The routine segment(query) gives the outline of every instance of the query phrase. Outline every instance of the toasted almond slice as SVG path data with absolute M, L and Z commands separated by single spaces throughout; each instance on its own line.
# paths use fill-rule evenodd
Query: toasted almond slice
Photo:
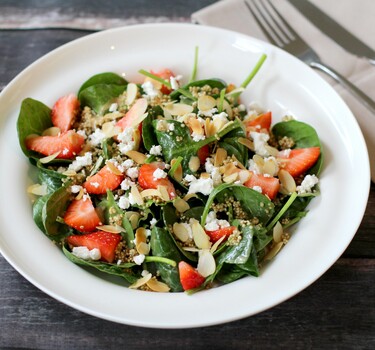
M 283 242 L 278 242 L 280 243 L 276 243 L 267 254 L 264 259 L 266 260 L 270 260 L 274 258 L 279 252 L 283 246 Z
M 161 185 L 157 186 L 157 190 L 160 192 L 161 196 L 161 198 L 165 201 L 170 201 L 170 197 L 167 189 L 165 186 L 159 186 Z
M 224 174 L 224 176 L 228 176 L 233 174 L 239 172 L 239 169 L 232 163 L 234 162 L 230 162 L 219 168 L 220 173 Z
M 183 170 L 181 164 L 179 164 L 179 165 L 175 171 L 173 175 L 174 179 L 179 182 L 181 182 L 183 177 Z M 172 158 L 171 163 L 172 168 L 173 166 L 177 160 L 178 159 L 173 159 Z
M 127 91 L 125 103 L 129 106 L 130 105 L 133 103 L 136 97 L 138 92 L 138 88 L 136 84 L 132 83 L 129 83 L 127 86 Z
M 193 107 L 190 105 L 179 103 L 172 103 L 174 104 L 169 104 L 164 106 L 164 110 L 165 109 L 173 116 L 182 116 L 193 112 Z
M 216 99 L 211 96 L 207 95 L 202 95 L 198 98 L 197 105 L 199 110 L 204 112 L 213 109 L 217 104 Z
M 200 249 L 193 247 L 183 247 L 183 250 L 193 252 L 199 252 L 200 250 Z
M 60 151 L 59 151 L 55 153 L 46 157 L 41 158 L 39 159 L 40 163 L 45 164 L 49 163 L 50 162 L 56 158 L 60 153 Z
M 277 157 L 279 151 L 274 147 L 267 145 L 265 145 L 265 147 L 267 151 L 271 156 L 276 157 Z
M 207 137 L 210 137 L 214 135 L 216 131 L 215 131 L 213 122 L 208 118 L 204 120 L 206 121 L 205 122 L 204 127 L 205 133 Z
M 209 249 L 202 249 L 199 253 L 198 263 L 197 266 L 197 270 L 203 277 L 207 277 L 215 272 L 216 268 L 216 263 L 214 258 L 212 254 Z
M 148 255 L 150 251 L 150 245 L 144 242 L 142 242 L 137 245 L 136 246 L 136 250 L 137 250 L 139 254 Z
M 250 178 L 251 174 L 248 170 L 242 170 L 238 173 L 239 175 L 239 180 L 242 184 L 246 182 Z
M 100 226 L 95 227 L 99 230 L 111 233 L 113 233 L 117 234 L 125 231 L 121 226 L 117 225 L 104 225 Z
M 152 277 L 152 275 L 150 272 L 143 277 L 137 280 L 137 281 L 128 287 L 131 289 L 137 289 L 148 282 Z
M 154 189 L 147 189 L 140 192 L 140 194 L 142 198 L 149 197 L 157 197 L 161 198 L 161 194 L 158 190 Z
M 211 177 L 211 175 L 210 174 L 206 172 L 202 172 L 200 176 L 200 178 L 205 179 L 207 179 Z
M 292 193 L 296 191 L 296 184 L 294 179 L 290 173 L 287 171 L 282 169 L 278 172 L 278 176 L 281 184 L 281 191 L 285 191 L 286 193 L 287 194 Z
M 73 176 L 77 175 L 76 171 L 72 170 L 66 170 L 66 171 L 62 173 L 64 175 L 69 177 L 73 177 Z
M 139 129 L 140 128 L 135 128 L 133 131 L 132 138 L 133 136 L 134 146 L 134 150 L 138 150 L 140 146 L 141 140 L 141 133 Z
M 123 174 L 116 166 L 112 161 L 108 161 L 106 164 L 111 173 L 115 174 L 116 175 L 121 175 Z
M 242 93 L 245 89 L 243 87 L 240 87 L 233 89 L 226 93 L 225 96 L 226 97 L 230 97 L 238 93 Z
M 246 168 L 233 154 L 232 156 L 233 162 L 235 163 L 237 167 L 243 170 L 246 170 Z
M 194 172 L 198 171 L 198 170 L 200 166 L 200 159 L 196 156 L 192 156 L 189 161 L 188 166 L 191 171 Z
M 197 220 L 193 219 L 192 228 L 193 238 L 196 246 L 201 249 L 208 249 L 211 247 L 211 243 L 209 237 L 206 233 L 203 228 Z
M 278 221 L 274 227 L 273 230 L 273 239 L 275 243 L 278 243 L 282 241 L 283 230 L 282 226 L 279 221 Z
M 235 172 L 230 175 L 226 176 L 223 177 L 223 181 L 226 183 L 231 183 L 235 182 L 238 178 L 238 172 Z
M 223 236 L 218 240 L 214 243 L 210 250 L 210 251 L 212 254 L 216 251 L 219 246 L 224 240 L 226 237 L 225 235 Z
M 265 160 L 263 168 L 263 172 L 264 174 L 268 174 L 272 176 L 276 176 L 278 172 L 279 168 L 277 163 L 276 160 L 271 158 L 272 159 L 269 159 Z
M 156 292 L 168 292 L 170 291 L 170 287 L 166 284 L 160 281 L 159 281 L 154 277 L 153 277 L 145 284 L 152 290 Z
M 223 110 L 227 113 L 229 118 L 232 118 L 233 117 L 233 113 L 232 108 L 229 103 L 225 100 L 223 102 Z
M 78 200 L 82 199 L 85 192 L 84 193 L 84 189 L 85 188 L 81 187 L 76 197 L 74 198 L 77 200 Z
M 144 164 L 147 158 L 148 157 L 144 154 L 140 152 L 133 150 L 129 150 L 131 151 L 126 152 L 126 155 L 133 160 L 138 164 Z
M 239 139 L 238 137 L 238 142 L 243 145 L 247 147 L 249 149 L 253 151 L 255 150 L 254 145 L 254 143 L 248 139 L 246 138 L 240 137 Z
M 215 154 L 214 159 L 214 166 L 217 167 L 222 165 L 224 161 L 227 157 L 227 151 L 223 148 L 218 148 Z
M 130 125 L 130 127 L 135 127 L 139 125 L 148 115 L 148 113 L 143 113 L 145 114 L 140 115 L 138 118 L 134 119 Z
M 130 214 L 129 221 L 133 229 L 136 229 L 138 226 L 140 215 L 137 213 L 133 213 L 131 216 Z
M 187 202 L 189 199 L 194 198 L 198 198 L 197 194 L 193 193 L 191 193 L 186 195 L 182 198 Z
M 198 135 L 202 135 L 204 134 L 204 130 L 202 127 L 202 125 L 198 119 L 194 117 L 190 117 L 188 120 L 188 124 L 192 131 L 194 133 Z
M 135 239 L 134 241 L 136 245 L 140 244 L 141 243 L 146 243 L 147 239 L 146 229 L 144 227 L 140 227 L 136 230 L 135 235 Z
M 173 226 L 173 232 L 176 237 L 182 242 L 185 242 L 189 240 L 189 233 L 187 229 L 183 224 L 179 223 L 174 223 Z
M 131 185 L 131 193 L 135 202 L 139 205 L 143 205 L 144 203 L 143 198 L 141 196 L 137 187 L 133 185 L 132 187 Z
M 176 208 L 178 212 L 182 213 L 190 209 L 190 207 L 188 203 L 183 199 L 179 197 L 178 197 L 174 200 L 173 204 L 175 208 Z
M 116 111 L 108 113 L 103 116 L 103 122 L 113 121 L 121 118 L 124 117 L 124 113 L 122 113 L 118 111 Z
M 225 126 L 227 122 L 221 119 L 218 118 L 212 121 L 212 122 L 214 126 L 215 132 L 216 133 L 220 131 Z
M 113 122 L 107 122 L 102 125 L 102 131 L 108 139 L 109 138 L 119 134 L 121 132 L 121 128 L 117 126 L 114 125 Z
M 55 127 L 51 127 L 43 131 L 42 136 L 58 136 L 61 132 L 60 128 L 53 126 Z
M 257 166 L 261 168 L 263 167 L 265 162 L 264 163 L 264 158 L 260 156 L 257 154 L 255 154 L 252 159 L 253 159 L 253 160 Z
M 31 194 L 37 195 L 38 196 L 43 196 L 47 194 L 48 189 L 46 184 L 32 184 L 34 185 L 30 185 L 27 189 L 27 192 Z

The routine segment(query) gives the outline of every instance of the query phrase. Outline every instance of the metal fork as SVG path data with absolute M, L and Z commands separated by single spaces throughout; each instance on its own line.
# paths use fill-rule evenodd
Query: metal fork
M 244 0 L 245 4 L 248 8 L 256 21 L 270 42 L 297 57 L 311 67 L 319 70 L 327 74 L 343 86 L 354 96 L 361 102 L 375 115 L 375 101 L 373 100 L 354 85 L 339 73 L 322 62 L 317 54 L 293 29 L 284 19 L 274 6 L 269 0 L 258 1 L 254 0 Z

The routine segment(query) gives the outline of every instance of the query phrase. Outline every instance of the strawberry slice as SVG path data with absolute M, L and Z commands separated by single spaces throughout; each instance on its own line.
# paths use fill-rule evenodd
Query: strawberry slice
M 151 73 L 169 82 L 171 77 L 174 77 L 175 75 L 172 71 L 166 68 L 159 71 L 160 72 L 155 72 L 151 70 Z M 164 85 L 161 86 L 160 91 L 164 94 L 170 94 L 172 91 L 173 90 Z
M 25 141 L 26 147 L 30 150 L 35 151 L 42 154 L 46 156 L 52 155 L 58 152 L 60 152 L 57 158 L 60 159 L 70 159 L 74 157 L 81 151 L 84 141 L 84 137 L 76 133 L 75 131 L 70 130 L 57 136 L 39 136 L 27 138 Z
M 305 172 L 315 164 L 319 157 L 320 153 L 320 147 L 311 147 L 309 148 L 305 148 L 293 149 L 289 152 L 284 151 L 280 151 L 277 157 L 279 163 L 282 168 L 290 173 L 293 177 L 297 177 Z
M 223 239 L 225 240 L 233 233 L 236 228 L 235 226 L 230 226 L 228 227 L 224 227 L 217 230 L 211 231 L 205 230 L 206 234 L 210 237 L 210 241 L 214 243 L 223 237 L 223 236 L 227 238 Z
M 60 128 L 61 132 L 65 132 L 71 129 L 79 112 L 80 106 L 80 102 L 75 94 L 71 93 L 71 94 L 61 97 L 56 101 L 52 109 L 51 116 L 52 121 L 53 125 Z
M 114 190 L 120 185 L 124 178 L 124 175 L 120 175 L 114 174 L 106 164 L 100 171 L 91 177 L 89 177 L 83 185 L 83 186 L 89 194 L 105 194 L 107 190 Z
M 134 104 L 128 111 L 123 118 L 120 119 L 116 124 L 116 126 L 120 127 L 122 130 L 135 124 L 136 124 L 137 120 L 140 120 L 139 124 L 137 125 L 141 125 L 141 117 L 144 115 L 147 109 L 148 105 L 148 101 L 144 98 L 139 98 Z
M 243 184 L 247 187 L 252 188 L 256 186 L 260 187 L 262 190 L 262 194 L 264 194 L 268 196 L 271 200 L 275 198 L 279 190 L 280 186 L 279 180 L 277 178 L 269 176 L 269 177 L 265 176 L 261 174 L 255 174 L 254 172 L 250 171 L 251 177 Z
M 176 192 L 174 187 L 171 181 L 167 178 L 155 178 L 154 174 L 155 170 L 159 169 L 163 169 L 163 167 L 160 163 L 154 162 L 155 163 L 144 164 L 140 167 L 139 171 L 138 182 L 140 186 L 144 189 L 157 189 L 158 186 L 164 186 L 166 187 L 170 197 L 172 200 L 176 196 Z
M 199 157 L 200 163 L 201 165 L 205 164 L 207 158 L 208 158 L 210 154 L 210 150 L 208 145 L 205 145 L 199 149 L 197 153 L 198 159 Z
M 67 225 L 72 227 L 79 231 L 84 232 L 90 232 L 95 230 L 97 226 L 101 225 L 100 219 L 90 199 L 88 198 L 83 198 L 79 200 L 73 200 L 67 209 L 64 216 L 64 220 Z
M 260 115 L 254 119 L 249 121 L 245 121 L 246 129 L 249 131 L 265 132 L 269 132 L 272 121 L 272 112 L 270 111 Z
M 75 246 L 86 246 L 90 250 L 96 248 L 100 250 L 101 255 L 101 259 L 110 263 L 114 261 L 115 255 L 115 251 L 117 246 L 121 240 L 121 236 L 118 234 L 111 233 L 103 231 L 96 231 L 96 232 L 79 235 L 74 235 L 67 237 L 67 241 L 70 245 Z
M 179 270 L 180 281 L 182 286 L 185 291 L 188 290 L 201 286 L 205 279 L 197 270 L 187 263 L 183 261 L 180 261 L 178 266 Z

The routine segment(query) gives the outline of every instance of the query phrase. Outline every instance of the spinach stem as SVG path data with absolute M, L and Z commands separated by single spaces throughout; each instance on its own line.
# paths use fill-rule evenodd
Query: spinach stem
M 218 112 L 221 113 L 223 111 L 223 107 L 225 95 L 226 89 L 224 88 L 220 91 L 220 95 L 218 107 Z
M 194 61 L 194 63 L 192 72 L 189 83 L 195 81 L 196 79 L 197 70 L 198 60 L 199 48 L 197 45 L 195 48 Z
M 176 161 L 171 167 L 168 173 L 168 175 L 174 178 L 174 174 L 178 167 L 181 163 L 183 159 L 182 155 L 181 157 L 180 155 L 176 160 Z
M 278 213 L 267 227 L 267 231 L 271 230 L 273 227 L 279 220 L 281 218 L 297 197 L 297 193 L 295 192 L 293 192 L 288 200 L 284 205 L 282 208 Z
M 248 85 L 252 80 L 260 69 L 267 57 L 267 55 L 266 54 L 262 54 L 262 55 L 255 66 L 251 72 L 241 85 L 241 87 L 246 88 Z
M 182 88 L 177 89 L 179 90 L 175 90 L 178 92 L 182 95 L 194 101 L 195 100 L 196 100 L 198 99 L 194 97 L 189 91 Z
M 174 267 L 177 265 L 175 261 L 167 258 L 156 256 L 146 256 L 145 258 L 145 262 L 155 262 L 164 263 L 170 265 Z
M 171 89 L 171 83 L 169 81 L 165 80 L 164 79 L 145 70 L 141 69 L 138 72 L 141 74 L 146 76 L 161 83 L 167 87 Z

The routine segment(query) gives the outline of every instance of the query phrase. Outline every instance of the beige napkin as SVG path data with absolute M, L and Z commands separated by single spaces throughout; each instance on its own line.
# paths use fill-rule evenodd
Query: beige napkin
M 274 4 L 283 16 L 313 49 L 318 53 L 323 62 L 333 67 L 368 95 L 375 100 L 375 66 L 370 64 L 365 58 L 359 58 L 346 51 L 312 24 L 286 0 L 272 0 Z M 375 15 L 375 0 L 363 0 L 359 1 L 349 0 L 310 0 L 314 4 L 375 50 L 375 26 L 373 22 Z M 243 0 L 222 0 L 197 12 L 192 15 L 192 21 L 201 24 L 231 29 L 267 41 L 266 37 L 253 19 Z M 345 101 L 356 117 L 366 141 L 370 158 L 371 173 L 372 181 L 375 182 L 375 116 L 339 85 L 322 73 L 318 73 L 325 79 L 330 82 Z

